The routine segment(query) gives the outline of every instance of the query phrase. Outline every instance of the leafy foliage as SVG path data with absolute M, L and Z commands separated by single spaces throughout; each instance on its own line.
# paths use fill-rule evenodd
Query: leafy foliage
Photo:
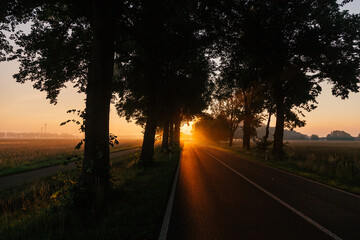
M 69 1 L 65 1 L 44 3 L 41 1 L 34 1 L 37 5 L 32 6 L 34 10 L 28 9 L 23 9 L 31 12 L 31 16 L 32 30 L 28 35 L 22 31 L 17 31 L 12 37 L 19 48 L 17 50 L 11 58 L 16 59 L 20 62 L 20 66 L 19 73 L 13 75 L 17 82 L 22 83 L 26 81 L 34 82 L 33 87 L 38 90 L 47 92 L 47 97 L 51 103 L 57 104 L 57 97 L 61 88 L 65 87 L 65 83 L 69 81 L 74 83 L 79 92 L 84 92 L 86 86 L 88 70 L 90 58 L 91 36 L 89 15 L 85 12 L 89 12 L 89 6 L 82 1 L 73 2 Z
M 341 12 L 335 0 L 329 1 L 295 0 L 293 1 L 247 1 L 242 4 L 233 4 L 231 13 L 226 16 L 229 23 L 225 30 L 226 37 L 222 43 L 224 47 L 222 58 L 223 64 L 222 73 L 225 86 L 236 87 L 240 89 L 245 89 L 252 83 L 259 83 L 264 85 L 268 93 L 264 95 L 264 100 L 272 103 L 276 107 L 277 127 L 275 134 L 276 152 L 282 152 L 283 127 L 291 128 L 305 126 L 305 121 L 300 120 L 299 116 L 303 116 L 302 110 L 310 111 L 316 108 L 316 97 L 321 93 L 320 82 L 327 81 L 333 84 L 332 94 L 346 99 L 350 91 L 358 93 L 360 72 L 359 35 L 360 23 L 358 15 L 350 15 L 345 11 Z
M 336 130 L 334 131 L 333 131 L 329 134 L 327 135 L 326 139 L 329 140 L 354 140 L 354 138 L 349 134 L 344 131 Z
M 184 115 L 199 113 L 208 104 L 211 89 L 209 80 L 212 67 L 209 58 L 205 56 L 204 36 L 200 34 L 202 26 L 196 19 L 199 10 L 194 3 L 187 1 L 171 5 L 159 1 L 149 4 L 144 2 L 139 3 L 138 10 L 133 17 L 133 26 L 130 31 L 129 42 L 125 47 L 129 53 L 126 63 L 121 63 L 117 65 L 116 77 L 118 84 L 119 101 L 117 103 L 117 109 L 120 116 L 124 116 L 127 120 L 136 119 L 138 124 L 144 125 L 150 105 L 152 114 L 156 114 L 159 119 L 163 117 L 165 112 L 177 111 L 181 110 Z
M 79 131 L 81 132 L 85 132 L 85 120 L 86 112 L 85 110 L 81 110 L 72 109 L 67 111 L 67 113 L 69 113 L 76 114 L 80 119 L 81 117 L 81 123 L 79 120 L 73 119 L 69 119 L 61 123 L 60 126 L 62 126 L 66 124 L 71 122 L 75 124 L 80 126 Z
M 235 130 L 239 128 L 239 125 L 242 120 L 243 122 L 244 114 L 244 99 L 242 94 L 241 93 L 237 93 L 227 99 L 215 101 L 211 106 L 212 112 L 215 116 L 221 116 L 226 120 L 227 126 L 227 127 L 232 134 L 232 136 L 235 131 Z

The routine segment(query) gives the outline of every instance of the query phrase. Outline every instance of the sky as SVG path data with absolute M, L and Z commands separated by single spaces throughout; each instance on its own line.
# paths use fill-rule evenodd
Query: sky
M 27 82 L 23 84 L 17 83 L 11 76 L 18 71 L 19 63 L 15 62 L 0 62 L 0 132 L 40 132 L 46 123 L 47 132 L 56 133 L 67 133 L 77 135 L 81 135 L 76 124 L 69 123 L 60 127 L 60 123 L 69 119 L 73 119 L 78 116 L 65 113 L 70 109 L 84 109 L 85 105 L 85 94 L 79 94 L 75 88 L 69 83 L 66 88 L 61 90 L 58 99 L 58 103 L 54 106 L 46 97 L 46 92 L 41 92 L 33 88 L 31 82 Z M 134 123 L 129 123 L 123 118 L 119 118 L 113 105 L 110 114 L 110 132 L 119 136 L 140 137 L 142 134 L 142 128 Z
M 50 104 L 50 101 L 46 97 L 46 93 L 33 89 L 31 81 L 23 84 L 17 83 L 11 76 L 18 72 L 19 63 L 14 61 L 12 62 L 0 62 L 0 132 L 40 132 L 46 123 L 47 132 L 56 133 L 67 133 L 76 135 L 80 133 L 77 125 L 70 123 L 60 127 L 60 123 L 68 119 L 72 119 L 77 116 L 65 113 L 70 109 L 84 109 L 84 105 L 85 94 L 79 94 L 69 83 L 66 88 L 61 90 L 57 105 Z M 360 93 L 355 94 L 351 93 L 348 100 L 342 100 L 331 95 L 331 85 L 324 83 L 322 85 L 323 90 L 321 95 L 316 99 L 319 103 L 317 109 L 307 114 L 305 118 L 307 123 L 305 127 L 294 129 L 297 131 L 307 135 L 316 134 L 320 136 L 325 136 L 333 130 L 343 130 L 354 136 L 360 135 Z M 141 137 L 143 129 L 132 122 L 128 122 L 123 118 L 119 118 L 113 105 L 110 114 L 110 132 L 120 137 Z M 355 0 L 347 5 L 343 8 L 348 10 L 352 13 L 360 13 L 360 0 Z M 190 133 L 191 127 L 185 126 L 181 129 L 186 133 Z M 272 125 L 276 124 L 273 120 Z

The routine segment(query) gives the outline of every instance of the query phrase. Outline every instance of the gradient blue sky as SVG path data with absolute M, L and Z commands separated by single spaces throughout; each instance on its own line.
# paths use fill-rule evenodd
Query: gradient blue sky
M 46 93 L 33 89 L 31 83 L 19 84 L 11 76 L 18 71 L 19 64 L 16 62 L 0 62 L 0 132 L 39 132 L 46 122 L 47 123 L 47 132 L 79 134 L 77 125 L 71 125 L 60 126 L 61 121 L 62 122 L 74 116 L 65 113 L 69 109 L 84 109 L 85 94 L 78 94 L 74 88 L 70 85 L 61 91 L 57 105 L 51 105 L 46 99 Z M 346 100 L 342 100 L 331 95 L 331 86 L 326 83 L 322 84 L 323 90 L 322 94 L 317 99 L 319 103 L 318 108 L 311 112 L 306 114 L 307 126 L 295 130 L 308 135 L 317 134 L 321 136 L 326 136 L 331 130 L 343 130 L 350 133 L 351 135 L 356 136 L 360 133 L 360 93 L 354 94 L 350 94 L 350 98 Z M 115 134 L 122 136 L 128 135 L 135 136 L 140 136 L 142 133 L 142 128 L 133 123 L 129 123 L 124 119 L 118 117 L 112 105 L 110 116 L 110 131 Z M 360 0 L 355 0 L 351 3 L 347 4 L 344 8 L 353 13 L 360 13 Z M 190 127 L 185 130 L 190 132 Z

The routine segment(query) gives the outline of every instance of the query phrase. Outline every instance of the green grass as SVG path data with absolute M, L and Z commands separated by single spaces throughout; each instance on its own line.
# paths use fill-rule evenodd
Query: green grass
M 282 161 L 272 158 L 270 153 L 267 161 L 265 161 L 265 153 L 258 150 L 253 147 L 250 152 L 243 150 L 239 143 L 230 148 L 224 143 L 215 144 L 219 147 L 234 152 L 251 160 L 263 163 L 310 179 L 360 195 L 360 142 L 348 142 L 344 141 L 340 142 L 320 141 L 288 141 L 285 145 L 285 157 Z
M 56 155 L 48 158 L 40 159 L 37 161 L 27 162 L 23 164 L 17 166 L 11 167 L 4 167 L 0 169 L 0 177 L 14 174 L 33 170 L 62 164 L 66 162 L 71 162 L 82 158 L 82 153 L 78 153 L 76 154 L 70 155 L 62 154 Z
M 140 148 L 141 146 L 142 145 L 135 144 L 133 145 L 127 146 L 123 146 L 121 145 L 115 146 L 111 148 L 110 149 L 110 153 L 114 153 L 116 152 L 123 151 L 136 148 Z
M 138 158 L 138 153 L 112 159 L 112 189 L 108 198 L 95 208 L 90 208 L 86 211 L 78 211 L 64 205 L 68 190 L 78 173 L 76 170 L 54 177 L 37 181 L 32 184 L 24 185 L 4 191 L 0 193 L 0 239 L 156 239 L 160 229 L 164 212 L 177 163 L 180 155 L 178 150 L 169 161 L 168 156 L 156 152 L 154 166 L 143 168 L 136 165 Z
M 74 139 L 0 139 L 0 177 L 41 168 L 57 165 L 77 160 L 82 157 L 83 149 L 75 150 L 74 148 L 80 140 Z M 140 140 L 122 140 L 119 144 L 111 148 L 109 152 L 113 153 L 139 147 L 141 142 Z

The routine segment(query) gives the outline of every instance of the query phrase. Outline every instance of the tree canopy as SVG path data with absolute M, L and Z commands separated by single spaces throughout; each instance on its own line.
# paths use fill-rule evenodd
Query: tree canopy
M 134 17 L 128 41 L 127 50 L 129 56 L 126 62 L 118 64 L 119 72 L 118 83 L 119 101 L 117 105 L 118 113 L 128 119 L 136 119 L 137 123 L 145 126 L 144 141 L 140 162 L 151 161 L 153 154 L 154 139 L 156 126 L 166 123 L 182 116 L 190 116 L 200 112 L 206 107 L 210 97 L 211 89 L 211 81 L 212 63 L 206 53 L 207 48 L 212 41 L 205 33 L 204 23 L 200 20 L 202 12 L 202 6 L 196 1 L 185 1 L 169 4 L 162 1 L 148 2 L 144 1 L 139 5 L 138 10 Z
M 359 84 L 359 15 L 351 15 L 345 11 L 340 11 L 336 1 L 315 1 L 305 0 L 297 1 L 248 1 L 233 5 L 233 13 L 229 17 L 229 26 L 226 30 L 227 37 L 223 43 L 225 51 L 224 58 L 234 77 L 227 79 L 233 84 L 236 78 L 238 88 L 243 88 L 255 78 L 247 78 L 238 74 L 245 71 L 253 71 L 262 83 L 266 85 L 276 110 L 276 127 L 273 152 L 280 155 L 282 151 L 282 144 L 285 121 L 291 127 L 304 125 L 304 122 L 299 119 L 298 114 L 302 114 L 301 109 L 308 111 L 315 109 L 316 99 L 321 90 L 318 82 L 327 81 L 333 84 L 332 92 L 336 96 L 347 98 L 350 91 L 358 92 Z

